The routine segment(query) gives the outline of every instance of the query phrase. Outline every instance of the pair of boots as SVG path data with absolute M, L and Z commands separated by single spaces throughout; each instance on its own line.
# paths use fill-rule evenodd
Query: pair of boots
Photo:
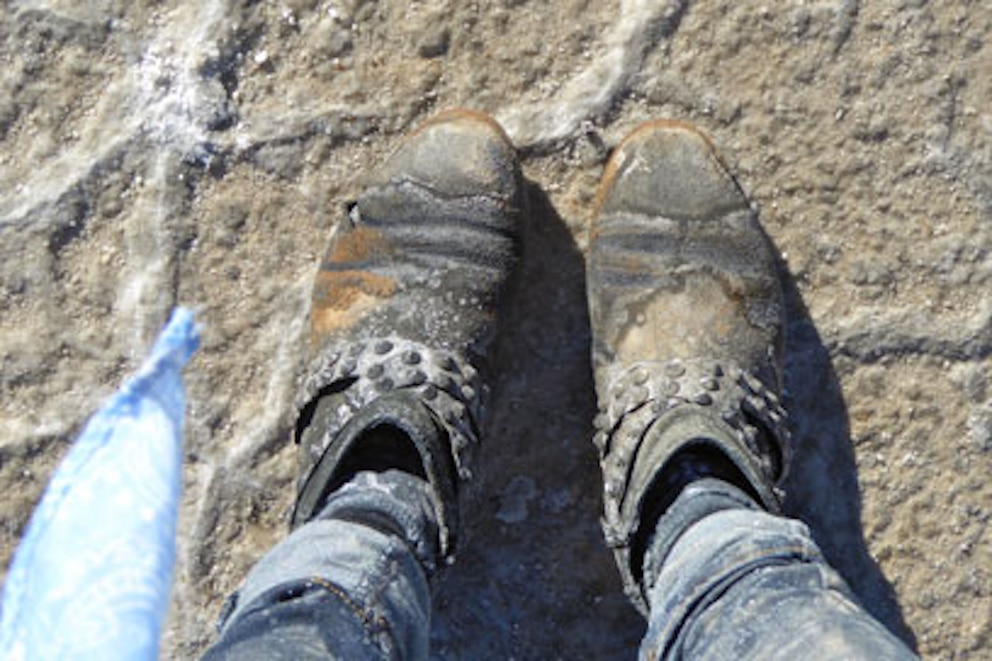
M 594 440 L 603 470 L 604 530 L 630 599 L 645 615 L 650 587 L 673 543 L 697 520 L 740 501 L 778 513 L 781 501 L 780 484 L 790 456 L 784 409 L 779 405 L 782 296 L 773 246 L 757 222 L 754 210 L 703 134 L 686 124 L 661 121 L 644 124 L 624 139 L 607 163 L 598 194 L 591 233 L 587 275 L 594 373 L 599 406 Z M 304 388 L 297 434 L 301 458 L 301 483 L 293 518 L 294 528 L 322 515 L 329 497 L 360 473 L 399 474 L 429 495 L 432 524 L 414 526 L 337 504 L 334 515 L 397 531 L 414 548 L 429 575 L 451 557 L 458 543 L 460 495 L 474 473 L 487 392 L 488 354 L 498 327 L 502 296 L 519 256 L 523 200 L 522 177 L 514 148 L 497 123 L 482 114 L 461 110 L 441 113 L 406 138 L 337 227 L 316 278 L 311 317 L 311 369 Z M 690 505 L 670 508 L 678 497 Z

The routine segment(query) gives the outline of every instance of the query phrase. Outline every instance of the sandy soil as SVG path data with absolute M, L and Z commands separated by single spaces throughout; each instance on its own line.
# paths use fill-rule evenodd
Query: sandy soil
M 192 658 L 209 642 L 220 603 L 264 550 L 284 535 L 294 475 L 290 406 L 300 374 L 310 282 L 326 236 L 366 171 L 380 161 L 404 131 L 442 107 L 466 105 L 498 116 L 520 148 L 530 188 L 525 282 L 515 294 L 513 328 L 490 422 L 485 483 L 471 521 L 472 541 L 438 588 L 433 640 L 437 658 L 633 658 L 644 625 L 623 599 L 598 529 L 599 479 L 590 441 L 593 409 L 583 275 L 590 200 L 609 149 L 640 120 L 656 117 L 688 118 L 711 133 L 743 187 L 753 195 L 791 273 L 787 382 L 799 455 L 791 483 L 790 510 L 810 522 L 825 551 L 874 615 L 930 659 L 992 658 L 992 484 L 992 403 L 988 381 L 992 344 L 992 8 L 982 1 L 733 0 L 422 0 L 327 0 L 88 3 L 38 0 L 0 3 L 0 484 L 0 554 L 7 561 L 49 473 L 86 417 L 136 363 L 175 303 L 199 306 L 205 345 L 189 369 L 186 481 L 174 605 L 162 657 Z

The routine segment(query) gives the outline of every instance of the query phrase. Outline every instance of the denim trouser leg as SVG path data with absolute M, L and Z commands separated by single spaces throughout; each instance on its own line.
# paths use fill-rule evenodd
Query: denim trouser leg
M 430 604 L 427 574 L 434 556 L 435 524 L 425 484 L 401 473 L 363 474 L 334 494 L 319 517 L 291 534 L 252 569 L 223 623 L 219 641 L 207 652 L 206 659 L 329 659 L 427 658 Z M 828 566 L 803 523 L 751 509 L 733 508 L 714 511 L 685 528 L 665 555 L 648 596 L 651 607 L 649 629 L 641 648 L 643 658 L 759 659 L 802 658 L 914 659 L 913 653 L 857 605 L 845 582 Z M 678 515 L 679 500 L 672 507 Z
M 845 582 L 827 564 L 804 523 L 751 509 L 726 509 L 705 516 L 682 533 L 665 558 L 649 595 L 650 609 L 649 628 L 640 650 L 645 659 L 913 659 L 912 652 L 858 605 Z
M 219 640 L 205 655 L 206 659 L 339 659 L 427 658 L 431 598 L 425 566 L 430 563 L 434 521 L 425 482 L 393 471 L 387 474 L 363 473 L 333 495 L 318 518 L 300 527 L 274 548 L 254 566 L 233 601 L 234 606 L 223 618 Z

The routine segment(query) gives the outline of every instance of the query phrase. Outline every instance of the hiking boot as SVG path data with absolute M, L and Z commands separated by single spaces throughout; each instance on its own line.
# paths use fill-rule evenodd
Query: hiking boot
M 657 120 L 640 126 L 619 145 L 607 163 L 598 194 L 592 228 L 587 282 L 593 343 L 593 366 L 599 404 L 595 440 L 604 476 L 604 532 L 619 568 L 627 594 L 642 613 L 647 614 L 645 553 L 658 523 L 682 488 L 697 478 L 716 477 L 734 486 L 767 510 L 779 513 L 782 495 L 779 487 L 790 456 L 785 414 L 779 402 L 782 335 L 782 293 L 773 246 L 759 224 L 750 202 L 720 161 L 709 139 L 691 125 Z M 686 529 L 688 522 L 679 521 L 676 532 Z
M 300 487 L 291 525 L 299 526 L 319 514 L 328 496 L 360 471 L 402 470 L 427 481 L 439 530 L 441 558 L 450 559 L 457 541 L 459 492 L 471 476 L 484 410 L 486 358 L 494 338 L 502 291 L 518 258 L 522 179 L 514 148 L 500 127 L 484 114 L 458 109 L 438 115 L 405 138 L 336 227 L 314 283 L 311 317 L 311 366 L 299 400 Z

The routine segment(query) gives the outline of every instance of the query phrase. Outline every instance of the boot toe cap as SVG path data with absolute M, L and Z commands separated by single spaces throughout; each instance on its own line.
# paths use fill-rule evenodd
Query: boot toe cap
M 710 219 L 722 217 L 731 211 L 748 208 L 748 201 L 722 163 L 708 138 L 696 128 L 688 124 L 667 120 L 658 120 L 642 124 L 618 146 L 606 167 L 598 197 L 598 216 L 617 212 L 680 219 Z
M 428 188 L 443 197 L 464 197 L 485 196 L 509 202 L 518 194 L 520 173 L 514 148 L 500 126 L 492 119 L 483 113 L 462 109 L 441 112 L 405 139 L 372 185 L 410 181 Z

